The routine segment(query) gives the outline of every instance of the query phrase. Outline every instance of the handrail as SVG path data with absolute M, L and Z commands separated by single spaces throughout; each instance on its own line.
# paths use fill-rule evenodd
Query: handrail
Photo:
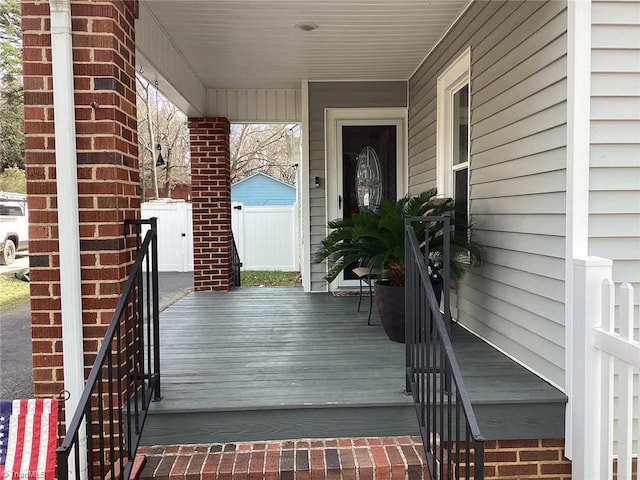
M 231 233 L 232 239 L 232 261 L 233 283 L 234 287 L 241 287 L 241 270 L 242 264 L 235 241 L 233 233 Z
M 406 354 L 407 390 L 413 397 L 430 474 L 433 480 L 467 478 L 484 479 L 484 438 L 481 433 L 457 361 L 449 335 L 448 295 L 449 275 L 448 269 L 450 253 L 446 247 L 450 238 L 450 217 L 414 217 L 405 219 L 406 285 Z M 444 222 L 444 293 L 445 316 L 441 311 L 428 271 L 429 239 L 425 239 L 422 251 L 413 227 L 415 222 Z
M 161 399 L 160 381 L 157 228 L 156 217 L 148 220 L 125 220 L 125 228 L 134 226 L 137 257 L 119 300 L 92 368 L 77 407 L 62 443 L 56 452 L 58 480 L 114 477 L 126 480 L 130 477 L 150 401 Z M 80 429 L 86 429 L 87 445 L 81 445 Z M 143 225 L 149 228 L 141 242 Z

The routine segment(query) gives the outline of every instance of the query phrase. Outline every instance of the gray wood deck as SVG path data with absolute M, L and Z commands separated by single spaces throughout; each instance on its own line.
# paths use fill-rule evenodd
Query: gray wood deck
M 375 436 L 417 434 L 417 425 L 410 397 L 404 394 L 404 345 L 388 341 L 374 310 L 371 326 L 367 326 L 367 312 L 356 313 L 357 297 L 337 297 L 327 294 L 307 294 L 297 288 L 245 288 L 226 293 L 192 293 L 161 313 L 161 363 L 163 400 L 152 405 L 143 436 L 143 444 L 193 443 L 346 436 Z M 541 425 L 550 404 L 565 403 L 560 393 L 468 333 L 455 328 L 454 343 L 460 347 L 459 360 L 473 401 L 483 408 L 481 423 L 497 434 L 505 435 L 499 427 L 512 424 Z M 524 403 L 540 410 L 533 418 L 514 407 L 505 417 L 505 403 L 515 405 Z

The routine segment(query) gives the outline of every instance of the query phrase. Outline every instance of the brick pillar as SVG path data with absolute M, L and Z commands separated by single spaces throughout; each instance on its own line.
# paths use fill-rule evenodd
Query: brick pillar
M 194 252 L 194 286 L 196 291 L 227 291 L 233 289 L 232 254 L 230 158 L 229 140 L 230 128 L 229 121 L 225 118 L 191 118 L 189 122 L 191 153 L 193 226 Z
M 136 111 L 134 20 L 137 15 L 137 1 L 84 1 L 72 2 L 72 13 L 77 159 L 79 207 L 85 369 L 88 374 L 115 307 L 132 261 L 132 244 L 123 237 L 123 221 L 128 218 L 139 218 L 140 207 Z M 63 389 L 59 250 L 65 246 L 58 243 L 56 177 L 49 2 L 22 0 L 23 56 L 25 104 L 25 139 L 28 203 L 30 211 L 31 299 L 35 395 L 40 396 L 58 395 Z

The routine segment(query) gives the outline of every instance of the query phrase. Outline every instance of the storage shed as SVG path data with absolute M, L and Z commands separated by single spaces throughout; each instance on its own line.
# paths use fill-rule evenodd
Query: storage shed
M 296 201 L 296 189 L 295 187 L 262 172 L 258 172 L 236 183 L 231 186 L 231 201 L 241 203 L 245 206 L 286 206 L 293 205 Z

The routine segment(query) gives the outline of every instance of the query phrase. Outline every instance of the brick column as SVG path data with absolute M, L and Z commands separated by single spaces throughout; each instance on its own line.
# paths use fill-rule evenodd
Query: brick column
M 134 19 L 137 15 L 137 1 L 83 1 L 72 2 L 72 14 L 77 160 L 79 207 L 85 370 L 88 374 L 126 279 L 133 255 L 132 244 L 123 237 L 123 220 L 138 217 L 140 207 L 136 113 Z M 28 203 L 30 212 L 31 298 L 35 395 L 40 396 L 56 396 L 63 390 L 62 343 L 59 250 L 65 246 L 58 243 L 56 177 L 49 2 L 21 0 L 24 50 L 25 139 Z
M 230 126 L 227 118 L 191 118 L 189 122 L 191 153 L 193 226 L 194 252 L 194 286 L 196 291 L 227 291 L 233 289 L 232 254 L 230 158 L 229 142 Z

